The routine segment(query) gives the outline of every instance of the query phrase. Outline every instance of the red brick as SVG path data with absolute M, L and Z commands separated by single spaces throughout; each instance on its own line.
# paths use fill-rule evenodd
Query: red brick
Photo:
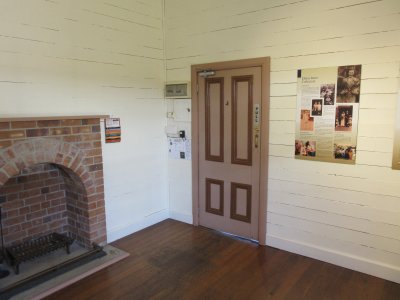
M 96 118 L 92 118 L 94 119 L 83 119 L 82 121 L 82 125 L 95 125 L 100 123 L 100 119 Z
M 71 127 L 61 127 L 59 128 L 51 128 L 50 131 L 50 135 L 54 136 L 55 135 L 70 135 L 71 133 Z
M 86 172 L 84 172 L 81 176 L 81 180 L 84 182 L 90 178 L 90 174 Z
M 43 217 L 46 213 L 45 211 L 41 210 L 40 211 L 32 212 L 33 213 L 28 213 L 26 216 L 26 220 L 31 220 Z
M 80 126 L 82 124 L 80 119 L 67 119 L 65 120 L 61 120 L 60 123 L 61 126 Z
M 65 197 L 65 192 L 63 191 L 57 191 L 59 192 L 50 193 L 45 195 L 47 201 L 48 200 L 54 200 L 56 199 Z
M 10 201 L 6 202 L 6 205 L 7 209 L 18 208 L 19 208 L 23 207 L 24 203 L 22 200 L 13 200 L 15 201 Z
M 17 193 L 13 193 L 15 194 L 8 194 L 7 196 L 7 200 L 8 202 L 17 200 L 18 198 L 19 200 L 19 194 Z
M 20 226 L 21 224 L 21 229 L 24 230 L 31 228 L 32 228 L 33 224 L 32 226 L 32 222 L 28 221 L 28 222 L 21 223 Z
M 65 205 L 58 205 L 60 206 L 56 206 L 48 208 L 47 211 L 48 214 L 51 214 L 62 211 L 66 209 Z
M 57 206 L 61 204 L 62 204 L 62 199 L 55 199 L 50 201 L 52 207 L 53 206 Z
M 75 172 L 77 172 L 77 168 L 78 170 L 83 159 L 83 155 L 79 154 L 73 161 L 70 165 L 69 167 Z
M 31 181 L 23 184 L 24 189 L 26 190 L 33 189 L 37 187 L 42 186 L 44 185 L 44 181 L 43 180 L 39 180 L 37 181 Z
M 13 130 L 9 131 L 0 131 L 0 140 L 7 140 L 18 139 L 25 138 L 25 131 L 23 130 Z
M 105 203 L 104 198 L 96 202 L 98 208 L 99 207 L 104 207 L 105 205 Z
M 82 164 L 86 166 L 89 165 L 93 165 L 94 161 L 93 157 L 89 157 L 85 158 L 82 162 Z
M 65 166 L 69 166 L 73 159 L 74 158 L 69 155 L 66 155 L 63 160 L 62 164 Z
M 96 224 L 92 224 L 90 228 L 92 232 L 93 231 L 96 231 L 105 229 L 106 226 L 105 223 L 98 223 Z
M 13 179 L 11 177 L 10 179 L 2 188 L 2 192 L 5 194 L 17 193 L 21 191 L 23 191 L 23 185 L 19 184 L 11 184 L 11 182 L 9 182 Z
M 104 199 L 104 195 L 102 192 L 101 194 L 93 195 L 92 195 L 88 197 L 88 201 L 89 203 L 99 201 Z
M 27 129 L 26 132 L 27 137 L 33 137 L 48 136 L 49 134 L 49 129 L 45 128 L 40 128 L 38 129 Z
M 42 209 L 41 206 L 40 202 L 39 204 L 31 205 L 30 208 L 30 212 L 34 212 L 38 211 Z
M 10 128 L 10 122 L 0 122 L 0 130 L 6 130 Z
M 3 221 L 4 226 L 10 227 L 11 226 L 19 224 L 26 221 L 25 216 L 26 215 L 21 215 L 23 216 L 18 216 L 11 218 L 7 218 L 4 220 Z
M 31 220 L 32 226 L 33 224 L 32 228 L 33 227 L 43 224 L 43 218 L 36 218 L 38 219 Z
M 60 126 L 60 120 L 40 120 L 42 121 L 38 121 L 38 127 L 56 127 Z
M 92 131 L 90 126 L 81 126 L 79 127 L 72 127 L 72 134 L 80 134 L 91 133 Z
M 24 215 L 30 212 L 30 210 L 29 206 L 26 206 L 19 208 L 19 213 L 20 215 Z
M 19 212 L 19 210 L 17 209 L 14 209 L 6 211 L 6 218 L 11 218 L 16 217 L 20 215 Z
M 94 133 L 100 132 L 100 126 L 98 125 L 94 125 L 96 126 L 92 126 L 92 130 L 90 130 Z
M 50 228 L 54 230 L 52 231 L 56 231 L 56 229 L 60 228 L 66 224 L 66 220 L 53 220 L 49 225 Z
M 77 135 L 73 135 L 69 136 L 66 136 L 62 137 L 63 141 L 72 143 L 81 141 L 81 136 Z
M 93 179 L 91 177 L 85 181 L 84 184 L 86 191 L 92 187 L 95 186 Z M 91 193 L 87 192 L 87 194 L 93 194 L 93 192 Z
M 79 142 L 81 143 L 77 143 L 76 146 L 80 149 L 84 150 L 85 149 L 92 149 L 93 147 L 92 143 L 90 142 Z
M 86 187 L 87 194 L 90 195 L 95 193 L 95 185 L 88 187 Z
M 32 201 L 36 201 L 35 198 L 40 198 L 44 196 L 35 197 L 34 196 L 37 196 L 41 194 L 40 191 L 40 189 L 36 188 L 38 189 L 25 190 L 20 192 L 19 195 L 20 199 L 25 199 L 25 204 L 26 202 L 28 206 L 29 205 L 28 203 L 32 204 L 31 203 Z M 34 197 L 34 198 L 31 199 L 31 197 Z M 28 199 L 29 197 L 30 199 Z
M 102 179 L 104 175 L 103 170 L 99 171 L 94 172 L 94 176 L 96 180 L 97 179 L 101 178 Z
M 101 148 L 96 148 L 92 149 L 84 150 L 85 155 L 89 157 L 90 156 L 98 156 L 102 155 L 102 151 Z
M 46 186 L 49 186 L 58 184 L 62 184 L 63 182 L 63 178 L 60 176 L 52 178 L 46 180 L 45 183 Z
M 58 184 L 54 185 L 49 186 L 50 191 L 49 189 L 49 191 L 50 193 L 60 191 L 61 189 L 65 189 L 65 187 L 60 187 L 60 185 Z
M 88 166 L 89 173 L 90 172 L 98 171 L 103 169 L 103 164 L 99 163 L 101 164 L 97 164 Z
M 14 129 L 31 128 L 35 128 L 36 126 L 36 121 L 13 121 L 15 122 L 11 122 L 11 128 Z
M 96 216 L 101 215 L 105 213 L 105 209 L 104 207 L 100 207 L 94 210 L 90 211 L 90 216 L 93 217 L 91 216 Z
M 64 157 L 64 155 L 60 153 L 57 153 L 56 157 L 55 158 L 55 163 L 62 164 Z
M 88 209 L 91 210 L 98 208 L 97 207 L 97 202 L 93 202 L 89 204 L 88 205 Z
M 82 135 L 80 140 L 83 141 L 92 141 L 101 140 L 101 134 L 99 133 L 93 133 L 91 134 L 86 134 Z

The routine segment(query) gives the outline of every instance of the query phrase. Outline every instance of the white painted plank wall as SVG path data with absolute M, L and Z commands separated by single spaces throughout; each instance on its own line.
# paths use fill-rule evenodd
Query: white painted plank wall
M 0 117 L 108 114 L 121 118 L 122 132 L 122 142 L 117 144 L 103 144 L 106 207 L 108 240 L 111 241 L 168 217 L 167 161 L 165 136 L 163 130 L 165 123 L 165 104 L 163 98 L 163 86 L 165 79 L 163 27 L 163 6 L 160 0 L 139 1 L 123 0 L 84 0 L 2 0 L 0 6 Z
M 267 241 L 270 245 L 314 257 L 395 281 L 400 282 L 400 172 L 391 170 L 395 111 L 399 79 L 400 43 L 400 0 L 342 0 L 332 1 L 310 0 L 254 0 L 244 1 L 212 0 L 200 1 L 166 0 L 166 39 L 167 81 L 190 80 L 190 65 L 194 64 L 266 56 L 271 56 L 270 140 L 268 194 Z M 295 129 L 297 69 L 342 65 L 362 63 L 362 75 L 357 160 L 356 166 L 294 160 L 293 152 Z M 182 190 L 181 194 L 188 195 L 188 187 L 180 187 L 178 177 L 173 188 Z M 182 207 L 183 199 L 170 199 L 171 206 Z M 181 164 L 181 171 L 187 174 L 189 166 Z M 175 162 L 173 171 L 178 174 L 178 168 Z M 192 200 L 187 196 L 186 204 Z

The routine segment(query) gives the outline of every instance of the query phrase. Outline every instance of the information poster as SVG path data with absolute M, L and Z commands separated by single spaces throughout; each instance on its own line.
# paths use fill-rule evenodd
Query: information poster
M 105 142 L 108 143 L 116 143 L 121 141 L 121 132 L 120 119 L 118 118 L 107 118 L 105 121 Z
M 191 139 L 181 138 L 168 138 L 168 144 L 169 158 L 174 159 L 182 159 L 191 160 Z
M 298 70 L 297 100 L 295 146 L 295 158 L 299 159 L 350 164 L 355 164 L 357 145 L 357 130 L 360 99 L 361 65 L 352 65 L 350 66 L 345 66 Z

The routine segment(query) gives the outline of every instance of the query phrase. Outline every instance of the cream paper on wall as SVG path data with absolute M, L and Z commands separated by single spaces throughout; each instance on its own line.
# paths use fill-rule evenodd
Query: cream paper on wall
M 348 66 L 330 67 L 298 70 L 296 124 L 295 147 L 295 158 L 299 159 L 350 164 L 355 164 L 357 145 L 357 130 L 360 99 L 361 65 L 350 65 Z
M 394 142 L 393 153 L 392 168 L 398 170 L 400 170 L 400 80 L 399 83 L 399 89 L 397 103 L 396 121 L 395 126 Z

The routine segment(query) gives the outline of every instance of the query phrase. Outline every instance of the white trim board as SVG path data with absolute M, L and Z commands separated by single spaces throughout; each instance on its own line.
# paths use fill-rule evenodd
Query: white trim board
M 364 273 L 398 283 L 400 283 L 400 269 L 396 267 L 375 261 L 365 259 L 361 257 L 354 256 L 309 244 L 287 239 L 283 239 L 272 235 L 267 235 L 267 246 L 273 247 L 319 260 Z
M 160 211 L 143 218 L 138 222 L 126 224 L 117 228 L 112 228 L 107 231 L 107 243 L 110 243 L 127 236 L 138 231 L 158 223 L 169 218 L 169 209 L 164 209 Z

